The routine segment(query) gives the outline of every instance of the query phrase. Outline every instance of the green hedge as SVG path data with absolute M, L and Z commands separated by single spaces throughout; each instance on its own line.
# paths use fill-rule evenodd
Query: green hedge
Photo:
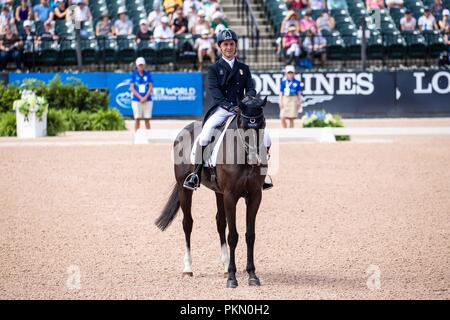
M 109 105 L 109 98 L 107 92 L 96 90 L 91 90 L 79 80 L 74 78 L 68 79 L 69 83 L 63 84 L 58 74 L 48 84 L 36 79 L 28 79 L 23 82 L 20 87 L 13 85 L 4 86 L 0 84 L 0 112 L 12 111 L 13 100 L 20 99 L 20 89 L 30 89 L 35 91 L 37 95 L 45 97 L 49 104 L 49 109 L 75 109 L 78 111 L 90 111 L 107 110 Z
M 66 131 L 109 130 L 125 130 L 125 123 L 123 117 L 116 109 L 108 109 L 109 101 L 108 94 L 99 90 L 91 90 L 79 80 L 74 78 L 68 79 L 69 83 L 63 84 L 60 77 L 57 75 L 47 84 L 37 79 L 28 79 L 23 82 L 20 87 L 15 85 L 10 85 L 6 86 L 0 83 L 0 136 L 16 136 L 16 124 L 15 113 L 13 112 L 13 102 L 21 98 L 20 89 L 27 89 L 35 91 L 38 96 L 45 97 L 48 102 L 47 133 L 50 137 Z
M 67 131 L 109 130 L 125 130 L 125 123 L 123 117 L 116 109 L 100 110 L 96 112 L 79 112 L 74 109 L 59 110 L 49 109 L 47 117 L 47 134 L 50 136 L 54 136 Z M 15 113 L 10 112 L 0 114 L 0 136 L 16 136 L 16 118 Z

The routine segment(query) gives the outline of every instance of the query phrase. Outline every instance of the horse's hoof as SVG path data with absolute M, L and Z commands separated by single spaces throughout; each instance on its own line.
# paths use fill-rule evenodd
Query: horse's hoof
M 232 288 L 233 289 L 237 287 L 238 285 L 238 284 L 237 280 L 236 280 L 231 279 L 227 280 L 227 286 L 225 287 L 230 288 Z
M 255 277 L 253 278 L 249 278 L 249 286 L 261 286 L 261 284 L 259 278 Z
M 182 275 L 183 277 L 188 276 L 189 277 L 193 277 L 193 272 L 183 272 Z

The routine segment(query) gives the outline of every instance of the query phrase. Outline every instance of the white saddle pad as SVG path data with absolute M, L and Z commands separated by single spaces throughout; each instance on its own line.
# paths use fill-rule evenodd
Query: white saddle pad
M 235 117 L 235 115 L 233 115 L 228 118 L 225 124 L 225 126 L 219 137 L 217 142 L 215 145 L 212 153 L 205 163 L 205 167 L 215 167 L 217 162 L 217 157 L 219 153 L 220 148 L 222 144 L 223 139 L 229 126 Z M 195 155 L 197 151 L 198 146 L 199 148 L 198 142 L 200 135 L 198 135 L 195 140 L 193 145 L 194 147 L 192 148 L 190 158 L 191 164 L 195 164 L 195 159 L 196 159 Z M 201 148 L 200 151 L 201 153 Z

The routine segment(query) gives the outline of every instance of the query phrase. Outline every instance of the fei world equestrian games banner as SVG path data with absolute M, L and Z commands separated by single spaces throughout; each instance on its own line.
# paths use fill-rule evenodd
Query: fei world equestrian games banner
M 303 112 L 324 109 L 329 112 L 339 113 L 345 117 L 390 117 L 413 116 L 435 116 L 450 115 L 450 71 L 442 71 L 360 72 L 297 73 L 296 77 L 302 82 L 304 87 L 303 96 Z M 270 117 L 278 117 L 279 113 L 278 103 L 280 82 L 284 77 L 283 73 L 252 72 L 257 92 L 264 96 L 268 96 L 268 102 L 265 113 Z M 207 94 L 204 98 L 204 109 L 212 103 Z M 204 77 L 204 89 L 208 86 L 207 77 Z
M 202 114 L 203 97 L 202 94 L 202 74 L 197 72 L 190 72 L 164 73 L 154 72 L 152 74 L 154 85 L 152 97 L 154 102 L 153 113 L 154 116 L 198 116 Z M 21 83 L 23 80 L 32 78 L 41 80 L 47 83 L 58 74 L 63 82 L 67 83 L 75 79 L 80 80 L 91 89 L 101 89 L 108 90 L 110 99 L 110 106 L 116 108 L 125 116 L 132 116 L 130 83 L 131 73 L 94 72 L 92 73 L 9 73 L 9 83 Z

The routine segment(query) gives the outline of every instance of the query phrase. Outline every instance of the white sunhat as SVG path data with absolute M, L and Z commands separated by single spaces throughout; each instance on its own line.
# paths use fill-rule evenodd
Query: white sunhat
M 32 21 L 31 20 L 28 20 L 24 21 L 23 25 L 24 27 L 28 26 L 32 26 Z
M 292 65 L 288 65 L 285 67 L 285 71 L 286 73 L 291 72 L 295 73 L 295 67 Z
M 138 57 L 136 60 L 136 66 L 143 65 L 141 64 L 146 65 L 146 62 L 144 58 L 142 57 Z
M 162 18 L 161 16 L 160 22 L 163 23 L 169 23 L 169 20 L 167 16 L 163 16 Z
M 212 20 L 218 19 L 222 19 L 223 17 L 223 13 L 219 11 L 216 11 L 212 16 Z
M 127 13 L 127 9 L 124 7 L 120 7 L 117 12 L 117 15 L 119 15 L 123 13 Z
M 148 23 L 146 19 L 141 19 L 139 23 L 139 25 L 146 24 L 147 26 Z
M 203 34 L 208 35 L 209 35 L 209 32 L 206 28 L 201 31 L 201 35 L 205 35 Z
M 448 9 L 444 9 L 442 12 L 442 15 L 444 16 L 448 15 L 446 16 L 450 15 L 450 11 Z

